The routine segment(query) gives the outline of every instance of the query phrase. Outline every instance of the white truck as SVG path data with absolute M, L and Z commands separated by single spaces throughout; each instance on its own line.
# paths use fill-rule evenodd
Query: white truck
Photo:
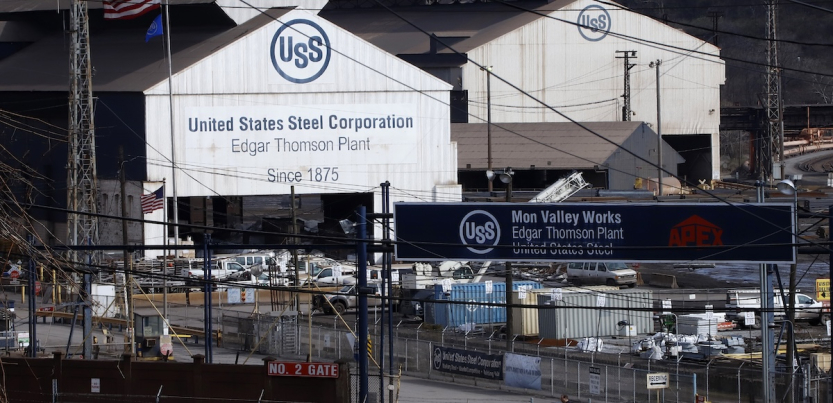
M 453 261 L 446 261 L 435 265 L 427 263 L 413 263 L 411 272 L 402 275 L 401 280 L 404 288 L 413 290 L 431 288 L 436 284 L 440 284 L 444 282 L 459 283 L 470 283 L 475 278 L 475 274 L 473 270 L 467 262 Z M 481 271 L 485 271 L 486 264 Z
M 612 286 L 627 286 L 633 289 L 637 284 L 637 272 L 627 266 L 627 264 L 619 262 L 575 262 L 559 268 L 559 272 L 566 274 L 566 279 L 576 285 L 591 284 L 596 284 Z
M 245 268 L 233 259 L 220 259 L 211 261 L 211 279 L 215 281 L 228 279 L 227 278 L 232 275 L 246 270 Z M 201 259 L 189 259 L 181 268 L 181 276 L 186 277 L 193 283 L 203 280 L 205 276 L 204 267 L 204 261 Z
M 761 306 L 760 289 L 737 289 L 727 291 L 726 308 L 728 312 L 727 317 L 733 316 L 736 321 L 754 329 L 759 329 L 761 322 Z M 822 325 L 830 320 L 830 313 L 824 309 L 822 303 L 805 294 L 796 292 L 794 296 L 795 300 L 795 320 L 808 321 L 813 325 Z M 780 292 L 776 291 L 774 295 L 773 307 L 775 320 L 784 320 L 786 316 L 786 309 Z
M 349 265 L 330 259 L 326 259 L 312 265 L 312 275 L 303 273 L 298 275 L 300 276 L 299 284 L 304 287 L 310 283 L 320 286 L 342 285 L 354 278 L 357 270 L 355 266 Z

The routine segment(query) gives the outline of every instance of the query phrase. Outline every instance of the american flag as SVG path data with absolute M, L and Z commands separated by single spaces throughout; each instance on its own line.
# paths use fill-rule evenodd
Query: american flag
M 154 192 L 147 194 L 141 196 L 141 205 L 143 214 L 147 214 L 159 209 L 163 208 L 164 198 L 164 185 Z
M 150 11 L 160 7 L 160 0 L 104 0 L 104 19 L 131 19 L 142 15 Z

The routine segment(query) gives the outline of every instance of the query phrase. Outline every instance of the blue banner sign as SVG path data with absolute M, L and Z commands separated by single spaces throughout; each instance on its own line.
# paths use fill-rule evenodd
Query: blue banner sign
M 406 261 L 433 261 L 456 260 L 485 261 L 539 261 L 710 262 L 795 263 L 793 208 L 791 204 L 679 204 L 477 203 L 394 203 L 396 259 Z
M 434 350 L 431 357 L 433 369 L 437 371 L 488 379 L 495 380 L 503 380 L 503 355 L 494 355 L 481 352 L 451 348 L 438 346 L 434 346 Z

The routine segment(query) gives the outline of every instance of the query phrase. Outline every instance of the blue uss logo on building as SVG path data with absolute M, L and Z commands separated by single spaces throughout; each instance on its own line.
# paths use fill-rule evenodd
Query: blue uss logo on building
M 500 227 L 496 218 L 491 214 L 483 210 L 475 210 L 470 212 L 461 220 L 460 229 L 460 236 L 461 240 L 464 245 L 473 245 L 466 248 L 471 252 L 479 254 L 486 254 L 493 250 L 493 246 L 497 245 L 500 239 Z
M 287 81 L 300 84 L 312 82 L 321 76 L 327 69 L 331 56 L 331 50 L 330 41 L 325 31 L 317 23 L 304 19 L 296 19 L 286 23 L 277 30 L 272 40 L 270 50 L 273 67 Z
M 577 21 L 579 33 L 588 41 L 599 41 L 605 37 L 610 32 L 611 24 L 611 18 L 608 12 L 602 7 L 598 5 L 590 5 L 583 9 L 579 15 Z

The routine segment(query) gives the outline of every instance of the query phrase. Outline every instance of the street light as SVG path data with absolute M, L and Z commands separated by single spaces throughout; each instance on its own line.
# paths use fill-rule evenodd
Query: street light
M 505 202 L 511 202 L 512 190 L 512 184 L 514 172 L 510 167 L 506 167 L 503 172 L 496 172 L 490 169 L 486 171 L 486 176 L 491 188 L 492 181 L 497 177 L 502 183 L 506 184 Z
M 776 187 L 782 194 L 795 196 L 797 199 L 797 190 L 795 185 L 792 180 L 788 179 L 784 179 L 777 184 Z
M 507 305 L 506 310 L 506 337 L 507 343 L 506 352 L 512 351 L 513 338 L 514 334 L 513 329 L 512 298 L 513 286 L 513 274 L 511 262 L 507 261 L 505 264 L 505 289 Z M 511 202 L 512 198 L 512 184 L 514 172 L 510 167 L 506 167 L 503 172 L 495 172 L 491 170 L 487 170 L 487 176 L 490 184 L 496 176 L 499 180 L 506 185 L 505 202 Z
M 486 83 L 487 97 L 487 177 L 489 176 L 489 172 L 492 172 L 492 152 L 491 129 L 491 110 L 490 81 L 492 66 L 485 67 L 481 67 L 481 70 L 486 71 L 487 79 Z M 493 187 L 490 176 L 488 184 L 488 191 L 493 192 Z
M 790 264 L 790 270 L 789 293 L 789 299 L 786 304 L 788 320 L 791 325 L 788 333 L 787 356 L 787 362 L 790 367 L 790 373 L 794 373 L 794 366 L 795 352 L 793 348 L 794 342 L 794 330 L 792 326 L 795 318 L 795 309 L 796 275 L 797 269 L 796 264 Z M 793 206 L 795 213 L 793 218 L 794 222 L 793 234 L 793 240 L 794 256 L 797 256 L 797 243 L 795 238 L 799 231 L 799 227 L 797 211 L 797 189 L 793 181 L 789 179 L 785 179 L 776 184 L 776 188 L 783 194 L 793 196 Z

